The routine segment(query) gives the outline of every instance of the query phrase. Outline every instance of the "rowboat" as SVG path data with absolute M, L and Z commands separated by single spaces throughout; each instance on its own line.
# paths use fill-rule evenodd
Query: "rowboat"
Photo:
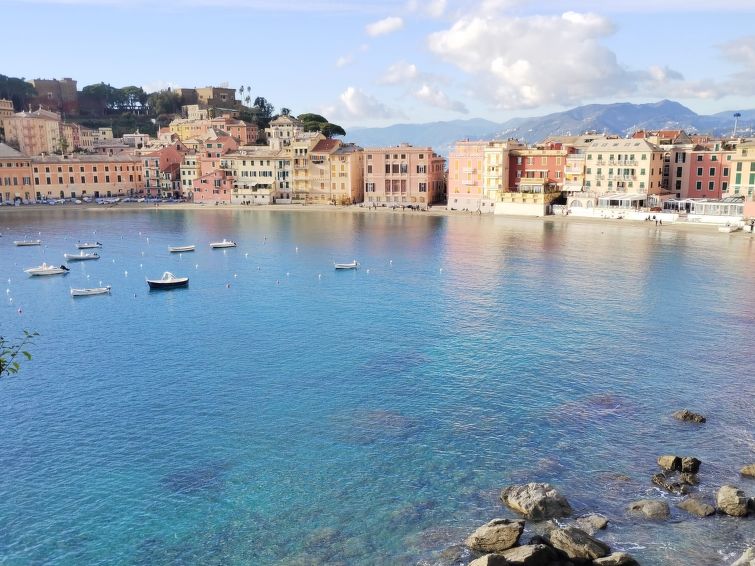
M 67 254 L 69 253 L 64 254 L 65 259 L 69 261 L 74 261 L 95 260 L 101 257 L 96 253 L 86 253 L 82 250 L 77 254 Z
M 39 276 L 52 275 L 65 274 L 69 272 L 69 270 L 66 266 L 62 265 L 58 267 L 44 263 L 39 267 L 30 268 L 23 271 L 31 276 Z
M 150 289 L 167 289 L 179 287 L 184 287 L 188 285 L 189 279 L 188 277 L 177 277 L 169 272 L 165 272 L 161 279 L 154 280 L 146 279 Z
M 94 288 L 71 288 L 70 293 L 72 297 L 87 296 L 105 294 L 109 294 L 111 290 L 111 286 L 107 285 L 109 286 Z
M 334 266 L 336 270 L 353 270 L 358 268 L 360 263 L 356 260 L 351 261 L 353 262 L 347 263 L 334 263 Z
M 210 243 L 210 247 L 215 249 L 220 248 L 228 248 L 235 247 L 238 245 L 233 241 L 231 241 L 224 238 L 221 242 L 216 242 Z
M 17 246 L 38 246 L 42 244 L 41 240 L 22 240 L 20 241 L 14 241 L 13 243 Z
M 169 252 L 172 253 L 190 252 L 195 251 L 195 245 L 190 245 L 186 246 L 179 246 L 169 247 Z
M 79 249 L 85 249 L 102 248 L 102 244 L 99 242 L 80 242 L 75 245 Z

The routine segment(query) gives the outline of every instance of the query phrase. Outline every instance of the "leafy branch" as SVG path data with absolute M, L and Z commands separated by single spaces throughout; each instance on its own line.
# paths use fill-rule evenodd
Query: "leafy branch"
M 24 329 L 22 338 L 15 342 L 8 340 L 4 337 L 0 335 L 0 378 L 17 374 L 20 368 L 19 357 L 23 357 L 28 361 L 32 359 L 31 354 L 25 349 L 27 345 L 32 344 L 35 337 L 40 335 L 36 332 L 30 332 Z

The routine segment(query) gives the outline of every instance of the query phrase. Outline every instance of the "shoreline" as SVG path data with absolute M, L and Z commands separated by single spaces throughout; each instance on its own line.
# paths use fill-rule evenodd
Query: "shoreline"
M 465 218 L 499 218 L 509 220 L 514 220 L 584 224 L 619 225 L 638 227 L 652 227 L 658 230 L 718 234 L 718 224 L 706 224 L 686 222 L 669 223 L 659 226 L 639 220 L 583 217 L 566 215 L 530 216 L 481 214 L 463 211 L 447 210 L 444 205 L 421 211 L 394 209 L 387 207 L 372 208 L 356 205 L 346 206 L 323 204 L 300 205 L 282 204 L 249 206 L 237 205 L 210 206 L 191 203 L 161 203 L 157 206 L 144 203 L 120 203 L 112 205 L 100 205 L 92 203 L 64 204 L 52 206 L 36 205 L 27 205 L 16 207 L 0 207 L 0 219 L 5 214 L 16 214 L 27 211 L 78 210 L 104 212 L 161 211 L 166 210 L 215 212 L 227 210 L 257 212 L 326 212 L 340 214 L 381 214 Z M 721 236 L 754 236 L 743 230 L 732 233 L 721 233 Z

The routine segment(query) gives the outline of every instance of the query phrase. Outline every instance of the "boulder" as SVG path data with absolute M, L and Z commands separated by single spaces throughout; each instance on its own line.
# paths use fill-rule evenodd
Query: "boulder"
M 493 553 L 506 550 L 516 545 L 523 531 L 525 522 L 521 520 L 495 519 L 480 527 L 466 539 L 465 544 L 472 549 L 481 552 Z
M 544 544 L 534 544 L 516 547 L 505 551 L 502 554 L 511 565 L 520 566 L 549 566 L 559 560 L 558 553 L 552 548 Z
M 639 515 L 648 519 L 658 520 L 667 519 L 670 515 L 670 510 L 669 505 L 665 501 L 645 499 L 636 501 L 630 504 L 628 508 L 629 512 L 634 515 Z
M 599 530 L 603 530 L 607 527 L 608 521 L 605 517 L 596 514 L 592 514 L 587 516 L 581 517 L 576 520 L 577 527 L 592 535 Z
M 743 517 L 748 514 L 748 501 L 743 491 L 734 486 L 726 485 L 718 489 L 716 501 L 718 510 L 730 516 Z
M 678 507 L 690 513 L 699 517 L 704 517 L 712 515 L 715 513 L 715 507 L 704 502 L 696 498 L 688 497 L 678 504 Z
M 700 466 L 701 462 L 699 459 L 692 457 L 683 457 L 681 460 L 681 471 L 685 473 L 690 473 L 694 474 L 698 473 Z
M 740 469 L 740 474 L 747 477 L 755 478 L 755 464 L 749 464 Z
M 683 410 L 679 410 L 672 414 L 673 417 L 679 420 L 687 422 L 700 423 L 706 423 L 706 417 L 701 414 L 697 413 L 685 409 Z
M 495 553 L 485 555 L 470 562 L 468 566 L 509 566 L 509 563 L 503 555 Z
M 528 483 L 530 484 L 509 486 L 501 492 L 501 501 L 511 509 L 523 515 L 528 519 L 539 521 L 557 517 L 564 517 L 571 514 L 572 510 L 566 499 L 554 488 L 550 484 L 542 483 Z
M 651 481 L 656 485 L 672 493 L 683 495 L 687 494 L 689 490 L 688 486 L 681 482 L 677 481 L 671 481 L 666 473 L 659 473 L 652 476 Z M 672 472 L 671 476 L 673 476 Z
M 666 471 L 677 471 L 681 469 L 681 458 L 677 456 L 671 455 L 664 455 L 659 457 L 657 461 L 659 466 Z
M 755 566 L 755 547 L 750 547 L 744 551 L 744 553 L 730 566 Z
M 605 557 L 596 559 L 593 561 L 593 565 L 602 566 L 639 566 L 639 563 L 629 554 L 622 552 L 617 552 Z
M 566 554 L 570 559 L 583 561 L 590 560 L 607 556 L 610 551 L 610 547 L 604 543 L 592 537 L 584 531 L 575 527 L 565 527 L 565 528 L 554 530 L 549 535 L 549 540 L 552 546 Z
M 693 473 L 682 472 L 679 476 L 680 481 L 684 484 L 692 486 L 699 484 L 699 480 L 697 474 Z

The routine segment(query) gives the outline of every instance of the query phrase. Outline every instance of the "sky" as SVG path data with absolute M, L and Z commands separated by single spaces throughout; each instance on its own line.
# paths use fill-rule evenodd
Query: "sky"
M 117 87 L 135 84 L 150 91 L 166 87 L 249 86 L 253 97 L 264 96 L 277 108 L 288 107 L 295 114 L 314 111 L 346 127 L 475 118 L 500 122 L 513 117 L 539 115 L 589 103 L 678 101 L 703 115 L 755 107 L 755 0 L 633 0 L 15 0 L 0 0 L 2 20 L 19 24 L 2 26 L 3 57 L 0 73 L 29 79 L 73 77 L 81 87 L 102 81 Z

